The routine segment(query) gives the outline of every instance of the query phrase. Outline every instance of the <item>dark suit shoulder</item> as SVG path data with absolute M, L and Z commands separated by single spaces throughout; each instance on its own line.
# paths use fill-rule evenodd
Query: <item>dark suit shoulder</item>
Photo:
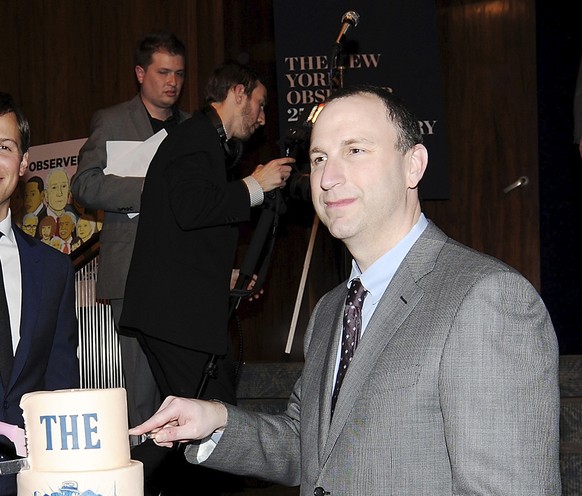
M 138 95 L 130 100 L 122 102 L 112 106 L 98 110 L 95 114 L 100 114 L 105 117 L 113 117 L 117 118 L 121 115 L 124 115 L 131 111 L 134 111 L 143 109 L 145 114 L 145 109 Z
M 210 147 L 220 146 L 220 140 L 216 131 L 209 118 L 200 112 L 195 112 L 191 117 L 180 123 L 176 127 L 171 130 L 169 134 L 159 147 L 171 150 L 177 147 L 180 149 L 187 148 L 190 152 L 199 149 L 207 149 Z
M 47 260 L 53 265 L 58 264 L 61 266 L 73 265 L 68 255 L 66 255 L 54 248 L 44 243 L 38 239 L 28 235 L 17 226 L 14 223 L 12 226 L 16 236 L 21 256 L 25 256 L 28 253 L 32 253 Z M 21 247 L 25 246 L 29 251 L 23 251 Z

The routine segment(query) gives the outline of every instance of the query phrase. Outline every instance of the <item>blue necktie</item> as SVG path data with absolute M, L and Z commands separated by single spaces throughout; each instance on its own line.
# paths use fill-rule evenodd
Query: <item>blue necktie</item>
M 333 414 L 342 383 L 358 343 L 361 334 L 362 318 L 361 313 L 363 305 L 364 299 L 367 293 L 365 288 L 361 283 L 359 279 L 354 279 L 349 288 L 344 309 L 342 344 L 341 356 L 332 397 L 332 404 L 331 413 Z

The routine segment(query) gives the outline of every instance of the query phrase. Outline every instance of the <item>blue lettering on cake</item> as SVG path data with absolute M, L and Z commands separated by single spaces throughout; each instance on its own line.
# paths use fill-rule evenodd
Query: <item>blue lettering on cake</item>
M 40 417 L 40 422 L 41 426 L 46 420 L 45 431 L 46 429 L 46 450 L 49 451 L 53 450 L 52 439 L 52 433 L 50 421 L 56 422 L 56 416 L 51 416 L 47 415 Z
M 78 415 L 61 415 L 60 417 L 59 415 L 61 434 L 61 450 L 75 449 L 79 449 L 78 440 L 78 434 L 77 423 Z M 71 418 L 71 429 L 69 432 L 67 429 L 67 417 Z M 72 446 L 71 448 L 68 446 L 67 439 L 70 436 L 72 439 Z
M 95 413 L 87 413 L 82 415 L 82 422 L 79 418 L 79 415 L 59 415 L 57 423 L 57 416 L 53 415 L 46 415 L 40 416 L 40 425 L 45 424 L 46 450 L 51 451 L 54 449 L 53 444 L 53 428 L 60 429 L 60 435 L 55 436 L 61 440 L 61 450 L 79 450 L 79 430 L 82 429 L 84 436 L 81 437 L 85 442 L 83 449 L 89 450 L 101 448 L 100 440 L 97 436 L 98 432 L 98 415 Z
M 84 421 L 85 437 L 85 449 L 100 449 L 100 439 L 96 439 L 93 443 L 92 434 L 97 432 L 97 424 L 98 419 L 96 413 L 91 413 L 89 414 L 83 414 Z M 91 419 L 95 420 L 95 424 L 92 428 L 91 423 Z

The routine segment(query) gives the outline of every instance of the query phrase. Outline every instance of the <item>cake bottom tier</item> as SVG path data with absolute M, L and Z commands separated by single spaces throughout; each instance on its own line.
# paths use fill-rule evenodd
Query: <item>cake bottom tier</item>
M 132 460 L 129 465 L 116 469 L 78 472 L 42 472 L 31 469 L 21 471 L 17 477 L 18 496 L 139 496 L 143 496 L 144 492 L 143 485 L 143 466 L 141 462 Z

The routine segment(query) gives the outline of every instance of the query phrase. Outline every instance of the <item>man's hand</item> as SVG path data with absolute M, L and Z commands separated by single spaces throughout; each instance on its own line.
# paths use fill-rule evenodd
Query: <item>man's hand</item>
M 295 163 L 295 159 L 288 157 L 282 157 L 284 158 L 275 159 L 269 162 L 265 165 L 258 165 L 252 174 L 252 176 L 259 184 L 265 193 L 273 190 L 277 188 L 283 188 L 292 171 L 290 164 Z
M 230 287 L 231 292 L 234 289 L 240 273 L 240 269 L 233 269 L 231 274 Z M 258 275 L 254 274 L 248 284 L 246 289 L 252 292 L 254 287 L 257 280 L 257 276 Z M 264 293 L 264 289 L 260 289 L 257 293 L 252 293 L 249 297 L 249 301 L 253 301 L 253 299 L 257 299 Z
M 222 429 L 226 426 L 228 414 L 226 407 L 222 403 L 215 401 L 208 401 L 168 396 L 154 415 L 147 421 L 129 430 L 129 434 L 138 436 L 146 434 L 159 446 L 172 447 L 174 442 L 186 442 L 203 439 L 209 436 L 214 432 Z

